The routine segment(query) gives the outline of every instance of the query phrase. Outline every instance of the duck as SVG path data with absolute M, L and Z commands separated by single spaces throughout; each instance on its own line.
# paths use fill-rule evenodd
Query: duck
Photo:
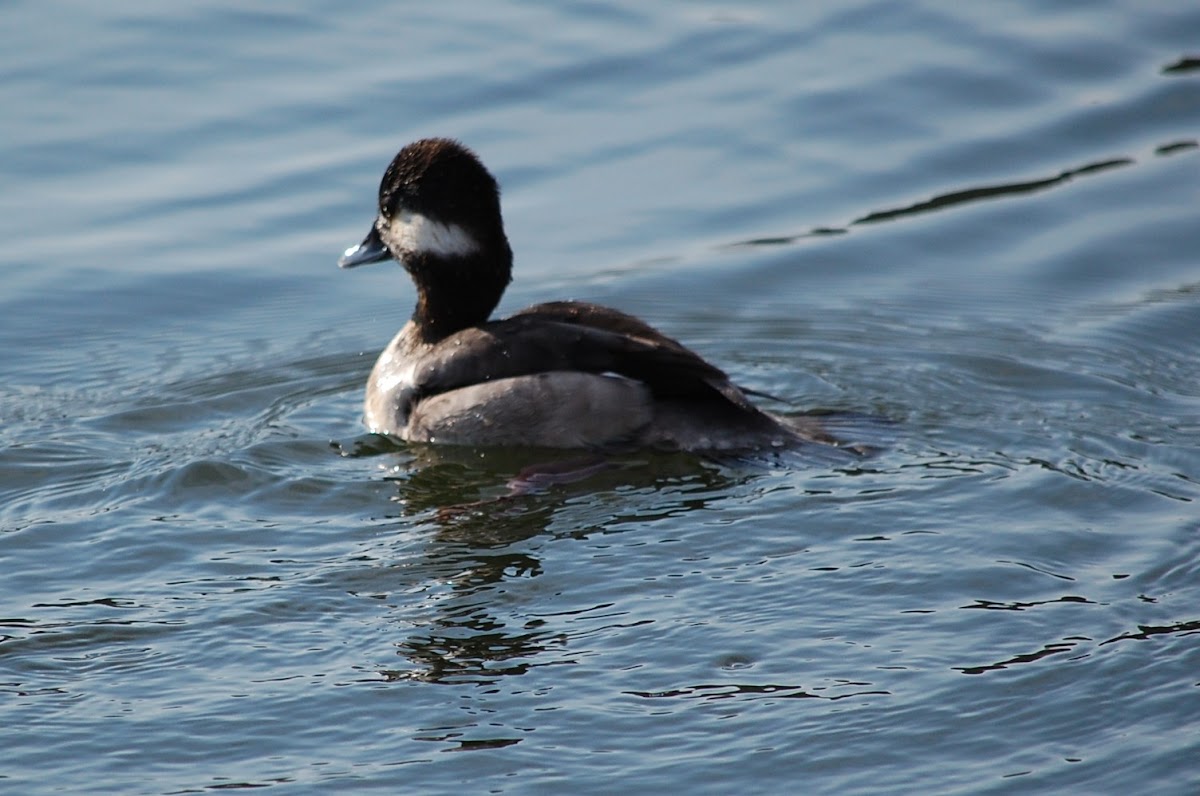
M 405 268 L 416 288 L 416 306 L 411 316 L 379 356 L 366 384 L 362 419 L 370 432 L 410 443 L 599 450 L 646 448 L 687 452 L 747 452 L 806 444 L 839 445 L 815 417 L 784 418 L 759 408 L 750 397 L 771 397 L 736 385 L 723 370 L 631 313 L 584 301 L 563 300 L 540 303 L 501 319 L 491 318 L 512 278 L 513 255 L 503 226 L 499 184 L 474 152 L 454 139 L 429 137 L 404 146 L 385 169 L 378 191 L 378 214 L 362 242 L 345 250 L 337 262 L 343 270 L 393 259 Z

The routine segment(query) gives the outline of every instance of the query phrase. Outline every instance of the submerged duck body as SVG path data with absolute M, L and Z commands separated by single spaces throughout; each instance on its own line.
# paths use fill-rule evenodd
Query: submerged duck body
M 345 252 L 338 265 L 347 268 L 388 259 L 398 260 L 411 275 L 418 293 L 413 315 L 380 355 L 369 378 L 364 405 L 365 424 L 373 432 L 424 443 L 582 448 L 649 447 L 690 451 L 750 451 L 812 441 L 835 444 L 814 419 L 788 422 L 760 410 L 719 368 L 637 318 L 614 309 L 584 302 L 562 301 L 535 305 L 504 319 L 489 320 L 511 278 L 512 253 L 504 233 L 497 182 L 469 149 L 449 139 L 423 139 L 403 148 L 387 168 L 379 189 L 379 214 L 363 242 Z

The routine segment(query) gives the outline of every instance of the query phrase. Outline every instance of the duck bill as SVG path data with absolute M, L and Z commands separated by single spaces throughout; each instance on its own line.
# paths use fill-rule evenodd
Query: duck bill
M 338 267 L 343 268 L 350 268 L 391 259 L 392 255 L 382 241 L 374 224 L 370 231 L 360 244 L 347 249 L 338 260 Z

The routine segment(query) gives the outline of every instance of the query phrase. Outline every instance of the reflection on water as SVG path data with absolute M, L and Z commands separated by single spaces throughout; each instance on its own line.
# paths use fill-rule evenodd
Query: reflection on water
M 433 629 L 411 635 L 397 645 L 398 654 L 408 659 L 412 668 L 401 670 L 384 670 L 380 672 L 387 680 L 414 679 L 427 682 L 489 684 L 499 676 L 525 674 L 533 667 L 571 663 L 569 659 L 563 659 L 565 639 L 556 634 L 544 634 L 536 631 L 518 632 L 508 629 L 493 617 L 477 614 L 455 620 L 448 618 L 435 620 Z
M 570 522 L 561 534 L 551 531 L 556 515 L 575 504 L 591 502 L 605 495 L 656 495 L 667 489 L 679 496 L 673 501 L 654 500 L 635 515 L 640 523 L 706 509 L 710 498 L 718 498 L 736 483 L 751 480 L 755 474 L 719 466 L 694 456 L 655 454 L 622 457 L 555 460 L 544 457 L 565 455 L 554 451 L 490 450 L 425 446 L 410 452 L 408 461 L 394 466 L 385 478 L 396 487 L 394 502 L 402 507 L 401 517 L 429 517 L 438 528 L 424 550 L 428 567 L 447 574 L 440 579 L 449 591 L 432 603 L 433 612 L 396 644 L 397 653 L 408 660 L 409 667 L 380 671 L 386 679 L 450 683 L 489 683 L 502 676 L 527 674 L 531 668 L 574 663 L 566 632 L 540 629 L 546 620 L 531 616 L 515 627 L 491 606 L 510 580 L 537 578 L 543 574 L 543 561 L 519 544 L 546 534 L 578 541 L 632 517 L 628 499 L 611 500 L 608 511 L 594 516 L 590 522 Z M 611 602 L 572 610 L 563 615 L 594 615 L 611 607 Z
M 977 675 L 1004 670 L 1020 664 L 1035 663 L 1048 657 L 1073 652 L 1070 660 L 1082 660 L 1093 654 L 1089 649 L 1128 640 L 1145 640 L 1156 636 L 1182 634 L 1194 634 L 1200 631 L 1200 620 L 1175 623 L 1167 626 L 1139 626 L 1138 630 L 1122 633 L 1114 637 L 1099 641 L 1087 636 L 1075 636 L 1067 637 L 1058 642 L 1047 644 L 1037 651 L 1016 655 L 990 664 L 973 666 L 956 666 L 951 668 L 964 674 Z M 1091 602 L 1080 598 L 1071 598 L 1065 597 L 1057 601 L 1047 601 L 1043 604 L 1054 602 Z M 1023 610 L 1020 608 L 1006 608 L 1002 610 Z M 966 607 L 991 607 L 982 605 Z
M 851 225 L 876 223 L 972 203 L 984 200 L 1016 195 L 1035 193 L 1070 181 L 1080 176 L 1099 173 L 1123 166 L 1132 165 L 1134 161 L 1129 158 L 1117 158 L 1092 163 L 1063 171 L 1056 175 L 1046 178 L 976 187 L 944 194 L 901 208 L 875 211 L 853 221 Z
M 867 682 L 842 681 L 834 686 L 819 686 L 807 691 L 804 687 L 774 684 L 760 685 L 727 683 L 715 684 L 703 684 L 656 692 L 626 692 L 632 695 L 647 699 L 663 699 L 672 698 L 714 700 L 769 698 L 774 699 L 820 699 L 834 701 L 858 697 L 891 695 L 887 690 L 861 690 L 872 685 Z M 835 689 L 839 691 L 846 689 L 847 693 L 825 693 Z
M 1134 157 L 1118 157 L 1093 162 L 1067 169 L 1048 177 L 978 186 L 952 191 L 902 207 L 871 211 L 849 222 L 846 227 L 818 227 L 800 234 L 762 237 L 726 244 L 726 247 L 790 245 L 808 239 L 848 233 L 853 226 L 866 225 L 944 210 L 949 210 L 981 201 L 1032 194 L 1065 184 L 1082 177 L 1099 174 L 1123 167 L 1136 165 Z M 1173 155 L 1200 147 L 1200 142 L 1192 138 L 1163 144 L 1154 148 L 1154 154 L 1159 157 Z
M 385 679 L 487 684 L 502 676 L 527 674 L 532 668 L 573 663 L 569 633 L 543 628 L 543 618 L 526 617 L 516 626 L 492 605 L 510 581 L 542 577 L 545 565 L 527 543 L 537 538 L 584 541 L 593 533 L 605 534 L 624 523 L 645 524 L 707 512 L 714 501 L 726 500 L 731 491 L 750 487 L 771 469 L 804 467 L 851 477 L 866 472 L 870 459 L 854 452 L 815 446 L 784 454 L 714 459 L 695 455 L 645 452 L 599 456 L 549 450 L 485 449 L 445 446 L 396 446 L 384 438 L 368 435 L 336 447 L 347 457 L 392 461 L 383 479 L 395 487 L 392 502 L 401 512 L 390 519 L 430 522 L 436 530 L 423 548 L 424 564 L 446 591 L 427 604 L 431 611 L 395 645 L 409 666 L 381 670 Z M 825 414 L 823 419 L 840 432 L 872 433 L 875 450 L 896 438 L 896 424 L 860 415 Z M 592 617 L 611 608 L 610 602 L 578 608 L 561 614 Z M 607 625 L 637 627 L 644 619 Z M 813 488 L 813 495 L 829 494 L 829 489 Z M 620 620 L 624 612 L 616 611 L 608 619 Z M 756 686 L 745 686 L 744 694 L 754 693 Z

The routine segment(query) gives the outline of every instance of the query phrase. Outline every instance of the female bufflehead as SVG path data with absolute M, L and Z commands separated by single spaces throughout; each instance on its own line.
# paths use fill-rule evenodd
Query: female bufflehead
M 688 451 L 749 451 L 807 442 L 836 443 L 814 418 L 783 420 L 758 409 L 725 373 L 689 349 L 631 315 L 592 303 L 565 301 L 538 304 L 503 320 L 488 320 L 511 278 L 512 253 L 503 228 L 497 182 L 472 152 L 456 141 L 436 138 L 417 141 L 401 149 L 385 171 L 379 189 L 379 213 L 364 242 L 347 250 L 337 262 L 343 269 L 394 258 L 410 273 L 417 289 L 417 303 L 413 315 L 378 358 L 366 386 L 365 423 L 371 431 L 414 442 L 466 445 L 510 445 L 562 448 L 652 447 Z

